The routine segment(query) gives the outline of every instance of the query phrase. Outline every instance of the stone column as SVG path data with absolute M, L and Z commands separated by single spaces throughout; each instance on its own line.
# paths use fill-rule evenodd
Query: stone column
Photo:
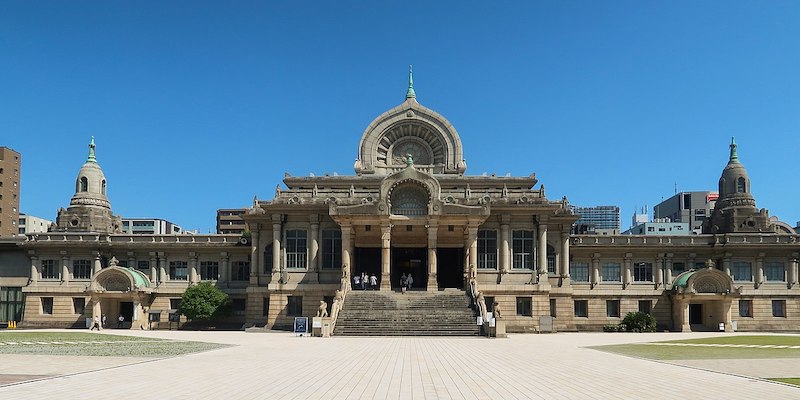
M 391 236 L 392 224 L 383 224 L 381 227 L 381 238 L 382 248 L 381 259 L 382 263 L 381 278 L 381 290 L 391 290 L 390 272 L 391 254 Z
M 34 284 L 38 282 L 40 275 L 40 259 L 36 256 L 35 251 L 31 250 L 28 253 L 31 260 L 31 264 L 29 280 L 29 284 Z
M 725 324 L 724 327 L 725 332 L 733 332 L 732 316 L 731 309 L 732 299 L 727 298 L 720 302 L 723 319 Z
M 351 250 L 353 238 L 352 231 L 352 225 L 348 223 L 343 223 L 341 226 L 341 236 L 342 240 L 341 243 L 342 265 L 343 275 L 347 277 L 348 281 L 348 285 L 350 286 L 352 269 L 351 265 L 352 261 L 352 255 Z
M 798 284 L 798 268 L 800 253 L 794 252 L 789 259 L 788 267 L 787 280 L 788 283 L 787 286 L 790 289 Z
M 150 252 L 149 255 L 150 256 L 149 263 L 149 273 L 150 281 L 152 285 L 156 285 L 158 282 L 158 261 L 156 252 Z
M 199 280 L 197 271 L 198 267 L 198 256 L 196 252 L 189 252 L 190 259 L 189 262 L 189 284 L 192 285 L 197 284 Z
M 102 315 L 101 301 L 98 295 L 91 295 L 92 309 L 92 325 L 96 321 L 101 321 Z M 104 328 L 101 322 L 99 330 L 101 330 Z
M 136 260 L 134 252 L 127 252 L 128 259 L 127 263 L 129 264 L 127 266 L 136 270 L 138 270 L 137 260 Z
M 570 271 L 569 273 L 570 259 L 569 238 L 570 236 L 569 231 L 569 227 L 565 225 L 561 227 L 565 230 L 561 234 L 561 270 L 560 274 L 561 278 L 561 286 L 570 286 Z
M 623 265 L 622 278 L 623 288 L 627 288 L 631 284 L 632 280 L 632 276 L 633 262 L 632 258 L 633 254 L 631 253 L 626 253 L 623 261 Z
M 224 283 L 227 285 L 230 280 L 229 252 L 220 252 L 220 260 L 219 269 L 220 267 L 219 275 L 219 279 L 218 279 L 220 283 Z
M 250 270 L 249 281 L 251 285 L 258 285 L 258 271 L 261 264 L 261 259 L 263 252 L 260 252 L 260 239 L 259 224 L 255 223 L 251 228 L 251 243 L 250 266 Z
M 729 276 L 731 276 L 731 263 L 732 265 L 731 258 L 729 258 L 733 255 L 730 253 L 725 253 L 725 255 L 723 259 L 723 271 Z
M 470 269 L 473 265 L 477 270 L 477 260 L 478 256 L 477 241 L 478 226 L 471 224 L 467 227 L 467 232 L 466 245 L 468 249 L 468 260 L 467 264 L 464 269 L 464 277 L 465 283 L 464 287 L 468 287 L 468 282 L 470 271 Z
M 320 219 L 318 214 L 313 214 L 309 216 L 310 224 L 310 240 L 308 244 L 309 260 L 309 266 L 310 278 L 312 283 L 319 283 L 320 266 L 319 263 L 320 259 L 319 254 L 319 229 L 320 225 L 319 221 Z
M 655 262 L 653 274 L 654 285 L 656 289 L 657 288 L 662 287 L 663 283 L 663 266 L 665 262 L 664 254 L 659 254 L 656 259 Z
M 679 308 L 681 315 L 681 332 L 691 332 L 691 327 L 689 321 L 689 302 L 683 298 L 680 303 L 680 308 Z
M 164 252 L 158 252 L 159 262 L 159 284 L 162 284 L 167 281 L 167 254 Z
M 672 271 L 673 267 L 673 259 L 672 261 L 673 254 L 671 253 L 667 253 L 665 263 L 666 263 L 665 268 L 666 280 L 665 284 L 667 285 L 671 285 L 673 281 Z
M 61 282 L 65 283 L 69 283 L 70 279 L 70 265 L 69 267 L 70 258 L 66 251 L 60 251 L 61 257 Z
M 98 251 L 94 251 L 92 252 L 93 260 L 93 276 L 98 273 L 102 270 L 102 265 L 100 252 Z
M 438 225 L 431 224 L 427 227 L 428 241 L 428 267 L 427 290 L 431 291 L 438 290 L 438 285 L 437 278 L 438 274 L 437 265 L 437 253 L 438 231 Z
M 759 288 L 765 281 L 763 264 L 765 253 L 761 252 L 763 253 L 758 253 L 756 260 L 756 270 L 754 276 L 754 288 Z
M 281 252 L 282 254 L 281 243 L 282 217 L 280 214 L 272 214 L 273 240 L 273 265 L 271 282 L 280 282 L 281 260 Z
M 590 272 L 590 287 L 593 288 L 598 284 L 600 280 L 599 271 L 600 267 L 599 262 L 600 264 L 599 256 L 600 258 L 600 253 L 593 253 L 592 264 Z
M 541 287 L 549 288 L 550 284 L 549 283 L 547 267 L 547 231 L 548 227 L 546 219 L 540 217 L 537 230 L 538 236 L 538 282 Z
M 511 270 L 510 261 L 510 231 L 509 227 L 511 216 L 507 214 L 501 215 L 500 228 L 500 259 L 499 272 L 502 274 L 506 274 Z

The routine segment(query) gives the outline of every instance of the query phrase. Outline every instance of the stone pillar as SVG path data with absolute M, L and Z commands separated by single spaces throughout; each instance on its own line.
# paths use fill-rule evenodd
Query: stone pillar
M 510 261 L 510 231 L 509 227 L 511 216 L 507 214 L 501 215 L 500 228 L 500 259 L 499 272 L 502 274 L 506 274 L 511 270 Z
M 100 252 L 98 251 L 93 251 L 92 253 L 93 259 L 92 264 L 93 262 L 93 269 L 92 267 L 93 276 L 98 273 L 102 270 L 102 265 Z
M 353 232 L 352 225 L 348 223 L 341 224 L 341 234 L 342 242 L 341 240 L 342 265 L 343 275 L 347 277 L 349 286 L 351 284 L 352 262 L 352 253 L 351 251 L 353 239 L 352 230 Z
M 278 214 L 272 214 L 273 240 L 273 265 L 271 282 L 280 282 L 281 260 L 281 254 L 282 252 L 281 245 L 282 215 Z
M 34 284 L 38 282 L 40 275 L 40 259 L 36 256 L 35 251 L 30 250 L 28 253 L 31 260 L 31 266 L 30 270 L 29 283 Z
M 725 332 L 733 332 L 732 316 L 731 309 L 732 300 L 730 298 L 726 298 L 719 303 L 722 308 L 722 314 L 725 325 Z
M 227 284 L 230 282 L 230 275 L 229 256 L 229 252 L 220 252 L 220 260 L 219 269 L 220 267 L 219 276 L 219 282 Z
M 569 232 L 569 226 L 563 225 L 561 229 L 564 229 L 561 234 L 561 270 L 560 274 L 561 278 L 561 286 L 570 286 L 570 274 L 569 269 L 570 265 Z
M 190 259 L 189 262 L 189 284 L 192 285 L 197 284 L 199 280 L 198 277 L 198 256 L 196 252 L 189 252 Z
M 787 287 L 790 289 L 798 284 L 799 262 L 800 257 L 800 253 L 794 252 L 789 259 L 788 267 L 787 280 Z
M 672 271 L 673 267 L 673 259 L 672 261 L 673 254 L 671 253 L 667 253 L 665 263 L 666 263 L 665 268 L 666 279 L 665 284 L 667 285 L 671 285 L 673 281 Z
M 691 332 L 691 327 L 689 323 L 689 302 L 685 299 L 680 302 L 680 308 L 679 308 L 681 315 L 681 322 L 680 320 L 681 327 L 680 332 Z
M 765 281 L 764 272 L 764 268 L 763 268 L 765 253 L 761 252 L 763 253 L 758 253 L 756 260 L 756 268 L 754 276 L 754 288 L 759 288 Z
M 98 295 L 91 295 L 92 309 L 92 325 L 96 321 L 101 321 L 99 330 L 101 330 L 105 327 L 102 326 L 102 314 L 101 301 Z
M 659 254 L 656 259 L 655 262 L 653 274 L 655 288 L 663 287 L 663 266 L 665 262 L 664 254 Z
M 466 245 L 468 249 L 468 260 L 467 264 L 464 269 L 464 278 L 465 282 L 464 287 L 468 287 L 468 281 L 470 272 L 470 268 L 473 266 L 477 269 L 477 257 L 478 259 L 477 239 L 478 227 L 471 224 L 467 227 L 467 232 Z
M 590 273 L 590 287 L 593 288 L 599 283 L 600 279 L 599 273 L 600 267 L 599 262 L 600 264 L 599 256 L 600 258 L 600 253 L 594 253 L 593 255 Z
M 70 258 L 66 251 L 60 251 L 61 257 L 61 282 L 65 283 L 69 283 L 70 279 L 70 265 L 69 267 Z
M 549 283 L 547 267 L 547 231 L 548 227 L 546 219 L 540 217 L 537 230 L 538 236 L 538 282 L 540 286 L 549 288 L 550 284 Z
M 623 288 L 627 288 L 631 284 L 632 280 L 633 259 L 632 261 L 633 253 L 626 253 L 623 261 L 623 265 L 622 278 Z
M 381 226 L 381 238 L 382 248 L 381 259 L 382 263 L 381 278 L 381 290 L 391 290 L 391 277 L 390 273 L 391 253 L 391 236 L 392 224 L 385 224 Z
M 133 252 L 127 252 L 128 259 L 127 260 L 128 267 L 133 269 L 138 270 L 138 266 L 136 263 L 135 253 Z
M 438 231 L 438 225 L 431 224 L 427 226 L 428 242 L 428 267 L 427 290 L 431 291 L 438 290 L 438 285 L 437 278 L 438 274 L 437 267 L 437 253 Z
M 251 228 L 251 238 L 250 270 L 249 281 L 251 285 L 258 285 L 258 273 L 260 265 L 262 264 L 261 259 L 263 252 L 260 252 L 260 239 L 259 224 L 255 223 Z
M 167 280 L 167 254 L 164 252 L 158 252 L 159 262 L 159 284 L 164 284 Z
M 151 284 L 154 285 L 158 284 L 158 261 L 156 252 L 150 252 L 149 255 L 150 256 L 149 263 L 149 275 Z
M 320 225 L 319 221 L 320 219 L 318 214 L 313 214 L 309 216 L 310 224 L 310 241 L 308 242 L 309 262 L 309 266 L 310 278 L 312 283 L 319 283 L 320 266 L 319 263 L 320 259 L 319 254 L 319 229 Z
M 731 257 L 732 253 L 725 253 L 725 255 L 723 259 L 723 271 L 729 276 L 731 276 L 731 264 L 732 266 Z

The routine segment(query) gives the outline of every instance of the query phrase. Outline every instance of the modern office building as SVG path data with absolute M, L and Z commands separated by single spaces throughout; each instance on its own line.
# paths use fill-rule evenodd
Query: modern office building
M 0 237 L 10 237 L 18 234 L 18 227 L 20 199 L 21 154 L 7 147 L 0 147 Z
M 122 218 L 122 233 L 135 234 L 156 234 L 160 235 L 171 234 L 180 234 L 184 233 L 181 227 L 169 221 L 155 218 Z
M 14 243 L 0 244 L 0 259 L 9 264 L 0 269 L 0 286 L 21 294 L 15 304 L 24 304 L 21 326 L 84 326 L 85 319 L 104 314 L 113 320 L 122 315 L 128 328 L 145 329 L 164 327 L 185 289 L 202 281 L 211 281 L 231 296 L 233 313 L 228 322 L 277 328 L 290 328 L 295 317 L 314 316 L 323 301 L 330 305 L 335 334 L 342 323 L 363 326 L 372 306 L 361 294 L 396 297 L 402 274 L 414 274 L 414 295 L 425 301 L 455 294 L 459 301 L 441 303 L 441 316 L 473 305 L 464 322 L 474 327 L 476 316 L 500 311 L 508 332 L 599 330 L 605 325 L 619 323 L 628 311 L 641 311 L 654 315 L 660 328 L 678 331 L 730 329 L 735 325 L 741 330 L 796 330 L 800 323 L 800 286 L 798 282 L 800 239 L 794 230 L 769 218 L 750 192 L 750 181 L 733 142 L 720 181 L 719 198 L 699 235 L 605 235 L 569 234 L 577 218 L 564 195 L 550 201 L 535 175 L 513 177 L 468 175 L 460 136 L 447 118 L 420 104 L 410 83 L 403 102 L 376 117 L 362 133 L 353 176 L 286 176 L 272 199 L 256 200 L 242 215 L 250 235 L 137 235 L 118 232 L 105 190 L 92 191 L 102 173 L 96 164 L 82 167 L 69 213 L 76 216 L 90 215 L 90 225 L 78 220 L 72 230 L 32 235 Z M 353 292 L 352 276 L 364 273 L 378 276 L 378 291 Z M 608 219 L 618 227 L 618 207 L 607 207 Z M 105 233 L 92 230 L 90 226 L 106 227 Z M 84 176 L 90 177 L 88 187 L 80 184 Z M 380 304 L 392 308 L 393 300 Z M 101 207 L 91 216 L 91 207 Z
M 620 210 L 618 206 L 607 206 L 579 207 L 575 206 L 571 208 L 572 212 L 579 216 L 581 218 L 575 223 L 578 225 L 592 226 L 596 229 L 620 229 Z
M 673 222 L 666 218 L 664 219 L 656 219 L 651 222 L 643 222 L 623 232 L 622 234 L 629 235 L 662 235 L 666 236 L 675 235 L 685 235 L 692 234 L 688 223 L 680 222 Z
M 712 211 L 719 196 L 719 192 L 705 191 L 694 191 L 690 192 L 680 192 L 654 206 L 654 218 L 659 219 L 669 218 L 673 222 L 679 222 L 688 223 L 692 231 L 699 233 L 705 220 L 710 216 Z
M 22 213 L 21 213 L 19 217 L 18 226 L 18 233 L 22 235 L 26 234 L 47 232 L 53 223 L 52 221 L 45 219 Z
M 218 209 L 216 217 L 216 233 L 221 234 L 243 234 L 246 230 L 246 225 L 242 217 L 246 211 L 243 207 L 238 209 Z

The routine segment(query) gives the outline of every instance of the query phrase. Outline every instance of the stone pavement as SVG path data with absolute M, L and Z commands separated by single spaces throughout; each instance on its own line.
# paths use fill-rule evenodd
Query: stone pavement
M 709 399 L 783 399 L 800 398 L 800 388 L 744 377 L 627 357 L 583 348 L 587 346 L 703 337 L 715 334 L 594 334 L 513 335 L 510 339 L 403 337 L 377 338 L 369 337 L 299 338 L 284 332 L 256 333 L 231 332 L 135 331 L 106 332 L 152 337 L 225 343 L 237 346 L 201 353 L 156 360 L 115 360 L 125 366 L 98 368 L 97 359 L 80 360 L 51 357 L 49 372 L 72 373 L 68 375 L 0 387 L 0 398 L 41 399 L 81 398 L 85 399 L 132 398 L 221 399 L 440 399 Z M 3 371 L 19 369 L 34 374 L 28 359 L 2 356 Z M 796 363 L 795 359 L 783 359 L 783 363 Z M 751 360 L 727 361 L 746 363 Z

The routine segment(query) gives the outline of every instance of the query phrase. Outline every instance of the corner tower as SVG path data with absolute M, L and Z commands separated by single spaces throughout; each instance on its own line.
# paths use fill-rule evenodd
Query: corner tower
M 94 138 L 92 137 L 89 146 L 89 154 L 86 161 L 79 171 L 75 184 L 75 192 L 67 209 L 61 208 L 58 212 L 56 229 L 59 231 L 76 232 L 115 233 L 120 231 L 121 217 L 113 215 L 107 195 L 107 182 L 103 172 L 96 159 Z
M 722 173 L 719 183 L 719 197 L 710 218 L 703 224 L 703 233 L 763 232 L 770 232 L 774 230 L 771 226 L 768 213 L 765 209 L 757 210 L 755 200 L 750 191 L 750 179 L 744 166 L 739 160 L 735 140 L 733 137 L 730 146 L 730 155 L 729 160 Z

